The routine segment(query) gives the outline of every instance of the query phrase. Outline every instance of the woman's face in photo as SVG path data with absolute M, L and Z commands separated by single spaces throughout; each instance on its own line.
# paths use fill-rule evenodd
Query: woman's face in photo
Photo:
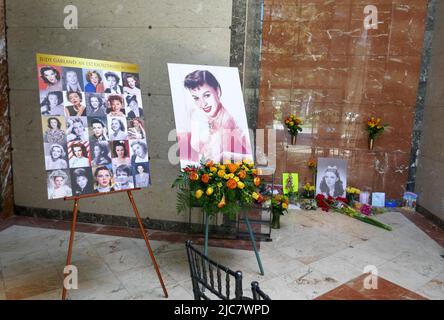
M 55 70 L 47 70 L 43 72 L 44 76 L 51 84 L 55 84 L 57 83 L 57 79 L 56 72 L 53 71 Z
M 209 117 L 212 117 L 217 113 L 220 102 L 219 96 L 219 92 L 207 84 L 201 86 L 190 90 L 193 99 L 198 107 L 203 113 Z
M 97 174 L 97 182 L 101 187 L 105 187 L 109 186 L 111 180 L 111 176 L 108 170 L 99 170 L 99 171 Z
M 107 79 L 107 80 L 109 83 L 110 87 L 112 87 L 112 88 L 116 86 L 117 82 L 117 79 L 115 77 L 111 76 L 110 75 Z
M 82 123 L 78 122 L 75 122 L 73 125 L 73 132 L 78 136 L 82 135 L 83 131 L 84 131 L 84 127 Z
M 78 80 L 76 72 L 72 71 L 68 71 L 66 74 L 67 82 L 72 85 L 76 85 L 78 82 Z
M 122 146 L 117 145 L 115 150 L 118 158 L 124 158 L 125 152 L 125 148 Z
M 61 157 L 62 153 L 62 151 L 60 147 L 53 147 L 51 153 L 53 159 L 57 159 Z
M 62 177 L 55 177 L 54 181 L 55 185 L 56 188 L 60 188 L 64 183 L 64 178 Z
M 69 101 L 74 105 L 79 105 L 81 103 L 81 99 L 79 95 L 76 93 L 71 93 L 69 96 Z
M 138 173 L 140 173 L 140 174 L 144 172 L 144 170 L 143 166 L 138 166 L 137 169 Z
M 95 146 L 93 152 L 94 150 L 94 154 L 96 158 L 100 156 L 101 150 L 99 146 Z
M 54 107 L 58 105 L 58 97 L 54 94 L 49 94 L 48 96 L 48 100 L 51 107 Z
M 87 177 L 83 176 L 79 176 L 76 178 L 76 182 L 81 189 L 84 189 L 86 186 L 88 182 L 88 181 Z
M 51 119 L 50 122 L 50 128 L 54 129 L 58 129 L 58 123 L 56 119 Z
M 103 135 L 104 128 L 103 127 L 100 123 L 93 123 L 92 127 L 94 135 L 97 137 L 99 137 Z
M 75 156 L 78 158 L 84 157 L 83 156 L 82 148 L 80 147 L 74 147 L 73 151 Z
M 100 105 L 99 99 L 98 98 L 93 96 L 93 97 L 90 98 L 90 104 L 92 108 L 97 109 Z
M 111 128 L 116 132 L 120 129 L 120 124 L 118 120 L 117 119 L 113 119 L 111 124 Z
M 128 86 L 133 89 L 135 88 L 136 84 L 136 80 L 134 78 L 130 77 L 128 77 L 127 80 Z
M 138 157 L 143 158 L 145 156 L 144 151 L 141 145 L 139 144 L 134 144 L 132 147 L 134 152 Z
M 325 181 L 327 185 L 329 188 L 333 188 L 334 187 L 337 180 L 335 173 L 331 172 L 327 172 L 325 175 Z
M 129 106 L 131 110 L 136 110 L 138 109 L 138 105 L 137 101 L 133 100 L 129 103 Z
M 116 99 L 115 99 L 111 101 L 111 107 L 112 111 L 117 112 L 121 110 L 122 109 L 122 105 L 120 101 Z
M 92 84 L 96 86 L 99 82 L 99 78 L 96 72 L 92 73 L 90 76 L 90 80 Z

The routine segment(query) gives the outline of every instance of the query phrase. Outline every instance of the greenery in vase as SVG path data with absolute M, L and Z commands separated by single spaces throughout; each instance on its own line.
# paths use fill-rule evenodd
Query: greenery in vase
M 301 126 L 303 123 L 301 118 L 297 117 L 293 114 L 290 115 L 290 116 L 285 119 L 285 124 L 290 135 L 293 136 L 297 136 L 298 132 L 302 132 L 302 128 Z

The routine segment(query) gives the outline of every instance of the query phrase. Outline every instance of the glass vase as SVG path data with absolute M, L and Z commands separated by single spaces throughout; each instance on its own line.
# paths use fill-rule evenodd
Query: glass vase
M 272 213 L 272 220 L 271 227 L 274 229 L 280 229 L 280 215 L 281 217 L 280 213 Z

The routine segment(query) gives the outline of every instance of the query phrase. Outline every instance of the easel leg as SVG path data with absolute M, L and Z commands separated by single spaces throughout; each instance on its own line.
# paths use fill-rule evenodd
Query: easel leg
M 209 222 L 209 218 L 207 214 L 204 214 L 205 224 L 205 231 L 204 248 L 204 253 L 208 258 L 208 236 Z
M 258 253 L 254 236 L 248 217 L 248 215 L 245 211 L 244 213 L 245 219 L 250 237 L 253 247 L 255 254 L 260 270 L 261 275 L 264 275 L 264 272 L 262 264 L 259 253 Z
M 168 298 L 168 293 L 165 286 L 157 263 L 155 258 L 148 238 L 147 231 L 145 230 L 143 225 L 136 205 L 132 194 L 131 191 L 127 191 L 128 196 L 131 203 L 138 222 L 140 229 L 141 232 L 143 236 L 150 255 L 152 261 L 154 266 L 161 285 L 164 293 L 165 298 Z
M 66 263 L 65 267 L 66 266 L 71 265 L 72 248 L 74 239 L 76 224 L 78 208 L 79 200 L 77 197 L 74 202 L 72 223 L 71 224 L 70 236 L 68 248 L 68 253 Z M 65 286 L 65 281 L 63 281 L 62 297 L 62 301 L 66 299 L 67 290 Z M 65 280 L 65 273 L 63 277 Z

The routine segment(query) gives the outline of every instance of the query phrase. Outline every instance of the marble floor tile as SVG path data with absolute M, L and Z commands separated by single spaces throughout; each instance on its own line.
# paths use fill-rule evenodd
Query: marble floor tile
M 362 274 L 362 270 L 358 269 L 357 267 L 350 263 L 346 260 L 335 256 L 330 256 L 309 264 L 309 268 L 319 271 L 323 274 L 336 280 L 341 284 L 347 282 L 352 279 Z
M 320 272 L 309 267 L 305 273 L 297 272 L 290 273 L 281 277 L 287 285 L 289 287 L 294 290 L 300 291 L 304 295 L 305 299 L 313 299 L 327 292 L 340 285 L 339 281 Z
M 435 277 L 423 286 L 422 286 L 417 290 L 418 294 L 420 294 L 430 299 L 437 300 L 444 300 L 444 273 L 441 273 L 441 274 Z
M 102 258 L 111 271 L 115 273 L 118 272 L 126 271 L 144 266 L 148 266 L 152 265 L 151 259 L 147 253 L 143 251 L 139 248 L 133 247 L 135 248 L 128 249 L 108 254 Z
M 106 276 L 92 280 L 84 281 L 78 283 L 78 289 L 73 289 L 68 292 L 69 299 L 76 300 L 123 300 L 128 299 L 132 296 L 126 289 L 124 285 L 113 275 L 111 276 Z

